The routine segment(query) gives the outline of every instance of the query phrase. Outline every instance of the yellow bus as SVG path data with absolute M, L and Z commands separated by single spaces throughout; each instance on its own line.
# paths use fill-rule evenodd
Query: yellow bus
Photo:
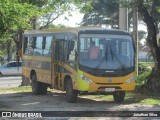
M 45 94 L 47 91 L 47 87 L 64 91 L 66 91 L 66 98 L 68 102 L 76 102 L 79 94 L 88 93 L 86 94 L 94 93 L 105 94 L 109 94 L 113 95 L 114 101 L 117 102 L 123 102 L 125 97 L 125 92 L 134 90 L 135 86 L 135 73 L 134 54 L 135 56 L 133 40 L 131 36 L 128 32 L 116 30 L 108 30 L 103 28 L 83 27 L 78 28 L 64 28 L 45 30 L 40 30 L 28 31 L 24 33 L 23 46 L 23 53 L 22 57 L 23 61 L 23 65 L 22 72 L 25 77 L 30 79 L 32 87 L 33 94 Z

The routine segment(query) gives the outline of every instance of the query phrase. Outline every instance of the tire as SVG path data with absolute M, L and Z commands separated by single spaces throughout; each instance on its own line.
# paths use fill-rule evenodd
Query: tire
M 31 78 L 32 84 L 31 82 L 32 88 L 32 93 L 35 95 L 46 94 L 47 90 L 47 85 L 43 83 L 37 81 L 37 78 L 35 74 L 33 74 Z
M 41 87 L 41 94 L 46 94 L 47 90 L 47 85 L 44 83 L 40 83 Z
M 125 95 L 125 91 L 116 91 L 115 93 L 114 91 L 113 97 L 115 102 L 120 103 L 122 103 L 124 101 Z
M 77 102 L 78 94 L 78 92 L 77 91 L 73 89 L 72 81 L 71 80 L 67 80 L 65 86 L 66 84 L 66 94 L 67 100 L 68 102 L 73 103 Z
M 2 73 L 0 73 L 0 77 L 2 77 Z

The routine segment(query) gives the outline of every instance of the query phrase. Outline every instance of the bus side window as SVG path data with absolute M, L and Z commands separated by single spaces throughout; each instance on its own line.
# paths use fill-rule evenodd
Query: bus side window
M 74 47 L 75 41 L 70 40 L 68 41 L 69 43 L 69 51 L 73 51 Z
M 46 36 L 45 40 L 44 38 L 43 47 L 43 55 L 46 56 L 51 56 L 51 52 L 52 44 L 52 36 Z
M 70 36 L 70 40 L 68 40 L 68 46 L 67 55 L 69 64 L 73 67 L 76 68 L 77 52 L 77 47 L 76 38 L 73 34 L 71 38 Z
M 28 55 L 32 55 L 33 53 L 33 44 L 32 46 L 33 42 L 33 37 L 30 36 L 26 38 L 25 43 L 25 54 Z
M 36 40 L 35 38 L 33 42 L 34 51 L 33 55 L 37 56 L 41 56 L 42 54 L 42 47 L 43 37 L 42 36 L 38 36 L 37 38 L 36 36 Z
M 69 57 L 71 53 L 72 50 L 73 52 L 75 41 L 70 40 L 66 41 L 68 42 L 68 46 L 67 55 L 67 60 L 69 60 Z
M 65 61 L 68 61 L 69 57 L 67 50 L 68 50 L 68 45 L 67 41 L 68 40 L 64 41 L 64 51 L 65 51 L 67 52 L 64 52 L 64 55 L 65 59 L 64 57 Z

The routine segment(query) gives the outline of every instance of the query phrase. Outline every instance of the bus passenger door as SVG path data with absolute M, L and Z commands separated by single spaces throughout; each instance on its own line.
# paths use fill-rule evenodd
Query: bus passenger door
M 62 69 L 61 65 L 62 67 L 62 63 L 64 56 L 63 42 L 64 43 L 62 40 L 56 40 L 54 41 L 53 42 L 53 46 L 52 50 L 53 48 L 52 63 L 52 87 L 58 89 L 60 89 L 62 86 L 61 79 L 62 81 Z

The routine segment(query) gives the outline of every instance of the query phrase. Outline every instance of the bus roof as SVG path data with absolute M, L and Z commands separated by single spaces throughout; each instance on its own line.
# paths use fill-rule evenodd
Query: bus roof
M 60 33 L 71 32 L 76 34 L 80 33 L 93 34 L 93 33 L 96 34 L 106 34 L 104 33 L 109 34 L 116 34 L 125 35 L 129 35 L 129 34 L 128 32 L 116 29 L 107 29 L 99 27 L 86 26 L 88 27 L 83 27 L 67 28 L 55 28 L 51 29 L 37 30 L 33 30 L 27 31 L 23 34 L 29 35 L 38 34 L 45 34 Z

